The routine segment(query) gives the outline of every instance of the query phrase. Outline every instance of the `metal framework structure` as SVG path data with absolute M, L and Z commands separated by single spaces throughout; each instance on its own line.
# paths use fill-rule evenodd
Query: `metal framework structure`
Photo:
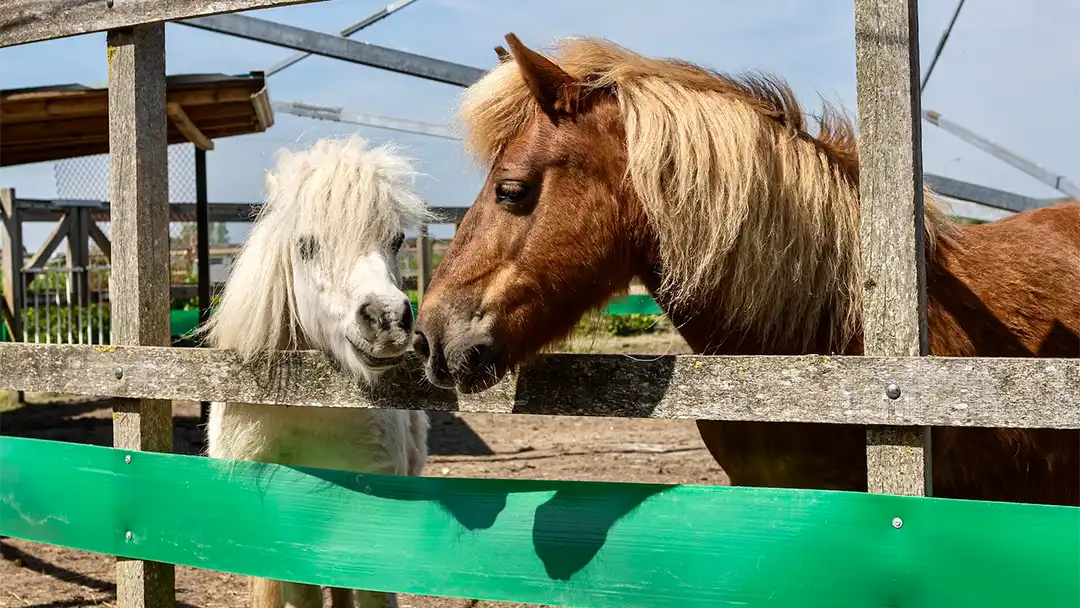
M 1063 175 L 1054 174 L 1032 162 L 976 134 L 968 129 L 941 117 L 940 113 L 932 110 L 924 110 L 922 114 L 923 119 L 932 124 L 1024 172 L 1047 185 L 1076 199 L 1080 199 L 1080 189 Z M 920 94 L 924 93 L 930 78 L 947 42 L 966 0 L 959 0 L 951 18 L 940 38 L 930 63 L 924 75 L 920 88 Z
M 1080 187 L 1073 183 L 1065 176 L 1051 172 L 1035 163 L 1012 152 L 980 136 L 969 129 L 943 117 L 940 113 L 926 109 L 923 113 L 923 119 L 968 143 L 1001 160 L 1049 186 L 1076 199 L 1080 199 Z
M 52 0 L 25 0 L 0 15 L 1 46 L 108 30 L 110 149 L 139 171 L 111 170 L 113 344 L 107 349 L 73 345 L 0 344 L 0 388 L 115 394 L 113 449 L 4 438 L 0 451 L 6 494 L 0 505 L 0 534 L 117 554 L 117 604 L 122 608 L 175 605 L 174 563 L 337 586 L 568 605 L 634 606 L 769 602 L 781 587 L 785 601 L 822 605 L 922 602 L 1026 602 L 1032 605 L 1075 605 L 1080 596 L 1073 583 L 1080 561 L 1075 545 L 1076 508 L 931 500 L 929 427 L 942 424 L 1079 428 L 1080 366 L 1059 359 L 927 358 L 917 11 L 916 0 L 854 0 L 861 159 L 861 225 L 866 273 L 864 357 L 665 357 L 648 364 L 620 357 L 556 355 L 539 359 L 513 381 L 479 395 L 459 395 L 404 380 L 390 390 L 368 395 L 339 379 L 321 353 L 283 353 L 268 377 L 221 350 L 168 348 L 165 54 L 164 21 L 200 17 L 202 26 L 260 29 L 260 22 L 207 15 L 299 3 L 295 0 L 122 0 L 110 5 Z M 210 460 L 164 454 L 172 449 L 171 398 L 217 399 L 323 407 L 401 407 L 557 414 L 583 413 L 613 415 L 866 424 L 866 457 L 870 494 L 505 480 L 428 479 L 240 465 L 229 469 Z M 326 39 L 328 52 L 403 72 L 387 52 Z M 871 539 L 857 551 L 838 551 L 843 567 L 833 568 L 805 549 L 850 547 L 855 538 Z M 467 81 L 461 66 L 427 64 L 414 70 L 443 81 Z M 927 556 L 951 565 L 948 575 L 912 580 Z M 974 554 L 994 573 L 980 578 L 959 565 Z M 408 570 L 385 568 L 423 550 L 426 557 Z M 717 562 L 695 558 L 706 545 Z M 375 519 L 358 529 L 356 511 Z M 200 512 L 198 527 L 179 514 Z M 620 385 L 623 399 L 603 398 Z M 585 384 L 604 378 L 598 390 Z
M 384 19 L 410 5 L 417 0 L 398 0 L 387 5 L 358 22 L 350 25 L 340 31 L 339 36 L 347 37 Z M 296 64 L 312 54 L 310 51 L 301 51 L 277 63 L 266 70 L 266 75 L 270 76 Z
M 322 33 L 245 15 L 231 14 L 202 17 L 180 21 L 183 25 L 320 55 L 358 64 L 387 70 L 444 83 L 467 87 L 483 75 L 483 71 L 472 67 Z
M 452 140 L 460 140 L 459 136 L 447 126 L 418 121 L 354 112 L 341 107 L 327 106 L 294 101 L 275 101 L 271 103 L 275 111 L 298 116 L 322 120 L 367 126 L 409 133 L 420 134 Z

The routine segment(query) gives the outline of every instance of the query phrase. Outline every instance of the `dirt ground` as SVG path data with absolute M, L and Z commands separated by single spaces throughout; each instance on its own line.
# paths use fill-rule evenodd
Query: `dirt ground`
M 727 478 L 704 449 L 692 421 L 671 421 L 517 415 L 509 416 L 433 412 L 427 476 L 516 478 L 685 483 L 727 485 Z M 5 538 L 0 541 L 0 608 L 59 608 L 116 605 L 113 557 Z M 0 414 L 0 434 L 111 446 L 110 402 L 81 398 L 29 395 L 30 405 Z M 177 605 L 209 608 L 249 606 L 244 576 L 177 566 Z M 628 339 L 597 335 L 575 341 L 562 349 L 567 351 L 639 354 L 688 353 L 688 347 L 676 334 L 665 330 Z M 174 401 L 175 451 L 196 454 L 203 445 L 203 429 L 198 426 L 198 403 Z M 399 597 L 399 608 L 523 608 L 527 605 L 405 595 Z

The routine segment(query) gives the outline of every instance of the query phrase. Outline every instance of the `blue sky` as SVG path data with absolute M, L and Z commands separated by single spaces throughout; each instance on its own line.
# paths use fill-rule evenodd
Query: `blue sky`
M 648 55 L 679 57 L 725 71 L 760 70 L 773 72 L 788 80 L 809 109 L 816 109 L 818 93 L 856 113 L 856 93 L 852 3 L 790 0 L 748 1 L 689 0 L 664 3 L 635 0 L 515 0 L 421 0 L 352 38 L 487 69 L 495 63 L 493 48 L 511 30 L 529 45 L 540 45 L 566 35 L 599 35 Z M 1076 182 L 1080 181 L 1080 4 L 1072 0 L 980 0 L 966 3 L 922 101 L 923 105 Z M 372 141 L 396 140 L 427 176 L 418 185 L 432 205 L 468 206 L 484 176 L 462 152 L 458 142 L 276 114 L 275 124 L 267 133 L 220 140 L 209 157 L 209 190 L 211 202 L 257 201 L 263 194 L 262 176 L 279 145 L 297 146 L 321 136 L 345 134 L 359 129 Z M 450 120 L 461 88 L 324 58 L 312 57 L 270 78 L 270 98 L 340 106 L 356 111 L 433 122 Z M 0 49 L 0 89 L 75 82 L 97 86 L 106 82 L 105 37 L 103 33 Z M 264 68 L 293 53 L 288 50 L 171 24 L 166 27 L 168 73 L 243 73 Z M 1036 197 L 1060 196 L 1058 192 L 930 124 L 923 123 L 924 170 L 934 173 Z M 328 2 L 249 12 L 255 16 L 332 34 L 381 7 L 386 0 L 336 0 Z M 16 188 L 21 197 L 57 197 L 52 163 L 0 169 L 0 185 Z M 920 6 L 921 54 L 925 70 L 956 1 L 925 1 Z M 47 225 L 27 225 L 27 247 L 35 247 L 45 236 Z M 231 224 L 230 234 L 243 232 Z

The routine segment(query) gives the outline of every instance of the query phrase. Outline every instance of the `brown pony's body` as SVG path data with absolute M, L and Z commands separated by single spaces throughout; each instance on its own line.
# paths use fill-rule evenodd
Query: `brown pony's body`
M 569 333 L 584 313 L 627 289 L 632 278 L 641 278 L 696 353 L 711 354 L 861 353 L 862 270 L 860 261 L 857 145 L 850 123 L 827 110 L 817 135 L 808 134 L 803 113 L 787 86 L 767 78 L 734 79 L 681 62 L 648 59 L 598 40 L 565 43 L 559 64 L 524 47 L 510 35 L 511 57 L 499 48 L 502 64 L 468 91 L 462 109 L 470 147 L 492 170 L 436 272 L 420 310 L 415 343 L 431 382 L 464 391 L 485 390 L 511 368 Z M 1063 204 L 975 227 L 950 223 L 929 194 L 926 203 L 928 315 L 931 355 L 1080 357 L 1080 204 Z M 1080 431 L 940 428 L 933 431 L 934 492 L 937 496 L 1080 505 Z M 735 485 L 866 490 L 865 432 L 862 426 L 698 421 L 703 441 Z
M 1036 210 L 988 224 L 957 226 L 955 244 L 938 247 L 927 268 L 929 354 L 940 356 L 1077 357 L 1080 346 L 1074 311 L 1071 327 L 1064 326 L 1054 310 L 1075 311 L 1078 303 L 1076 284 L 1077 267 L 1060 253 L 1080 243 L 1080 203 Z M 932 430 L 934 494 L 940 497 L 1057 504 L 1080 505 L 1080 432 L 1073 430 L 1033 430 L 944 427 Z M 701 421 L 697 423 L 704 443 L 735 485 L 867 490 L 864 426 Z M 706 345 L 709 328 L 697 325 L 691 318 L 681 332 L 694 351 L 709 354 L 758 354 L 763 350 L 751 340 L 736 344 Z M 862 355 L 862 347 L 856 339 L 843 354 Z M 810 352 L 826 352 L 827 343 Z M 680 315 L 673 315 L 673 322 L 680 323 Z

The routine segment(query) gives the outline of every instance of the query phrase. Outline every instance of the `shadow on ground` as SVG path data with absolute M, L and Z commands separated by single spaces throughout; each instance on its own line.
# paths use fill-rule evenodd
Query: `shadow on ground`
M 112 446 L 111 400 L 105 399 L 81 399 L 72 401 L 34 402 L 0 414 L 0 435 L 23 437 L 106 446 Z M 429 451 L 432 456 L 488 456 L 494 454 L 492 448 L 463 420 L 452 412 L 433 411 L 429 413 L 431 420 Z M 174 437 L 174 454 L 200 455 L 204 452 L 205 429 L 199 420 L 198 403 L 175 402 L 173 411 Z

